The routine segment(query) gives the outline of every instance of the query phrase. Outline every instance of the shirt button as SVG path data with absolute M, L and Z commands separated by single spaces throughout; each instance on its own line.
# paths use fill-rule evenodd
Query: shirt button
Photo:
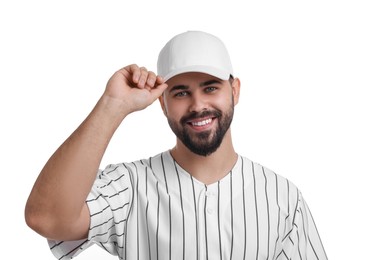
M 211 208 L 208 208 L 207 211 L 208 214 L 213 214 L 214 212 L 215 211 Z
M 206 196 L 210 197 L 215 195 L 215 193 L 211 191 L 207 191 L 206 194 Z

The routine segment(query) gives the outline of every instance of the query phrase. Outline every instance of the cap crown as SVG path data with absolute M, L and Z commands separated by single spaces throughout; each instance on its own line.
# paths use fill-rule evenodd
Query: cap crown
M 188 31 L 174 37 L 164 46 L 159 55 L 157 65 L 157 73 L 164 78 L 165 81 L 179 74 L 189 72 L 199 72 L 209 74 L 226 81 L 233 72 L 229 54 L 223 42 L 215 36 L 201 31 Z

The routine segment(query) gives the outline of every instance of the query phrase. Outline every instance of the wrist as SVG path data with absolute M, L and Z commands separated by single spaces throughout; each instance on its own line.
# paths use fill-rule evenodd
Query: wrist
M 98 102 L 96 106 L 96 110 L 97 110 L 101 113 L 108 119 L 116 123 L 121 123 L 124 118 L 129 114 L 132 112 L 127 108 L 127 104 L 123 101 L 116 98 L 105 95 L 103 95 Z

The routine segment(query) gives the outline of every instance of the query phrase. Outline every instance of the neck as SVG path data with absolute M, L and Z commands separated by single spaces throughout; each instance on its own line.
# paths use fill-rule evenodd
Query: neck
M 207 156 L 203 156 L 196 154 L 192 152 L 178 139 L 175 147 L 171 150 L 171 154 L 178 164 L 184 169 L 191 175 L 198 180 L 207 185 L 216 182 L 226 176 L 234 166 L 237 160 L 237 155 L 234 149 L 232 142 L 230 128 L 226 134 L 219 148 L 213 153 Z

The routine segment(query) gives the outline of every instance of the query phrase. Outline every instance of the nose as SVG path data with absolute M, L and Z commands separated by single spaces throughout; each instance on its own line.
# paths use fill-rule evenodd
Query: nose
M 194 93 L 193 94 L 190 100 L 189 112 L 199 112 L 207 109 L 207 102 L 205 98 L 204 98 L 198 91 Z

